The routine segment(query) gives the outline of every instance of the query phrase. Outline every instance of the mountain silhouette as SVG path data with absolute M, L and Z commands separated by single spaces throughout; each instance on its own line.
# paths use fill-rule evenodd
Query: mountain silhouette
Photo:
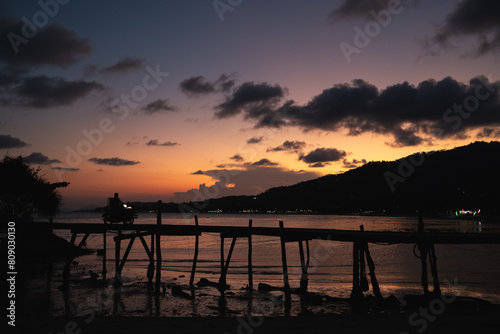
M 250 213 L 294 213 L 415 215 L 420 208 L 428 215 L 450 215 L 461 209 L 480 211 L 483 215 L 500 216 L 500 142 L 476 142 L 469 145 L 446 150 L 416 153 L 394 161 L 386 161 L 370 162 L 360 167 L 338 174 L 325 176 L 293 185 L 271 188 L 260 194 L 249 196 L 230 196 L 198 202 L 178 203 L 162 203 L 162 211 L 167 212 L 195 213 L 199 212 Z M 156 211 L 157 203 L 129 202 L 138 211 Z
M 288 186 L 272 188 L 256 196 L 232 196 L 195 203 L 184 203 L 185 208 L 190 207 L 203 212 L 220 210 L 224 212 L 295 212 L 333 214 L 371 213 L 382 214 L 407 214 L 414 215 L 420 207 L 428 214 L 446 215 L 461 209 L 483 210 L 480 212 L 493 215 L 500 214 L 500 142 L 476 142 L 469 145 L 448 150 L 417 153 L 395 161 L 386 161 L 372 162 L 340 174 L 330 175 Z M 169 209 L 174 209 L 171 202 Z

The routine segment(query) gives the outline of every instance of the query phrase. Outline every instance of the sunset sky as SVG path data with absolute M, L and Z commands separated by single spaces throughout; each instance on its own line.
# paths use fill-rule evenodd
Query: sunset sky
M 307 0 L 109 1 L 43 0 L 39 1 L 0 1 L 0 153 L 23 157 L 51 181 L 68 181 L 71 185 L 62 191 L 66 209 L 105 204 L 105 199 L 118 191 L 123 201 L 188 201 L 228 195 L 257 194 L 273 186 L 287 185 L 329 174 L 343 172 L 371 161 L 393 160 L 415 152 L 452 148 L 479 140 L 491 141 L 500 139 L 500 2 L 493 0 L 390 0 Z

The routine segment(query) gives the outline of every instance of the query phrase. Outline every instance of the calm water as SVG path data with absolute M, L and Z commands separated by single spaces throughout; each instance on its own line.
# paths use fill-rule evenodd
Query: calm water
M 443 290 L 447 289 L 445 281 L 457 281 L 460 285 L 460 295 L 483 298 L 500 304 L 500 245 L 436 245 L 437 263 Z M 288 227 L 331 228 L 335 229 L 358 230 L 362 224 L 366 231 L 416 231 L 416 218 L 308 215 L 265 215 L 199 214 L 199 225 L 247 226 L 250 218 L 256 227 L 277 227 L 280 220 Z M 337 297 L 349 297 L 352 285 L 352 243 L 312 240 L 310 244 L 311 258 L 309 273 L 309 290 Z M 376 266 L 376 273 L 383 296 L 394 294 L 400 298 L 407 293 L 420 293 L 420 261 L 413 253 L 413 245 L 390 245 L 368 244 Z M 165 280 L 174 279 L 181 284 L 188 284 L 194 250 L 194 236 L 163 236 L 161 240 L 163 257 L 162 276 Z M 254 287 L 261 282 L 282 287 L 281 256 L 279 238 L 253 236 L 253 249 Z M 217 282 L 220 269 L 220 239 L 218 234 L 203 234 L 200 239 L 196 281 L 203 277 Z M 426 230 L 460 233 L 483 233 L 500 232 L 500 223 L 489 223 L 478 220 L 425 220 Z M 247 285 L 247 239 L 238 239 L 232 258 L 227 280 L 234 290 Z M 148 258 L 142 245 L 138 239 L 133 247 L 122 273 L 125 282 L 145 282 Z M 298 287 L 301 273 L 298 243 L 288 243 L 286 247 L 290 274 L 291 287 Z M 54 221 L 73 223 L 102 223 L 100 213 L 63 213 Z M 176 214 L 163 214 L 162 223 L 194 225 L 194 217 Z M 114 271 L 114 250 L 113 233 L 108 233 L 107 266 L 110 277 Z M 77 260 L 100 273 L 102 257 L 92 254 Z M 156 214 L 140 213 L 134 224 L 156 223 Z M 90 249 L 102 249 L 102 235 L 91 236 L 87 244 Z M 70 233 L 58 231 L 60 236 L 70 239 Z M 122 243 L 122 255 L 125 250 L 128 240 Z M 226 240 L 226 254 L 230 246 Z

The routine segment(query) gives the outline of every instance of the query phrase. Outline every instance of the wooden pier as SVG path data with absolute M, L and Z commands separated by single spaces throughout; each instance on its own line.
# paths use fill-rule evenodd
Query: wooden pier
M 433 280 L 433 294 L 440 294 L 436 255 L 434 244 L 500 244 L 500 233 L 477 234 L 469 233 L 440 233 L 424 232 L 422 217 L 418 220 L 418 232 L 381 232 L 365 231 L 361 225 L 359 231 L 327 229 L 297 228 L 286 228 L 283 221 L 279 222 L 278 227 L 254 227 L 250 219 L 247 227 L 243 226 L 238 227 L 210 225 L 200 225 L 196 215 L 193 225 L 176 225 L 162 224 L 161 211 L 157 212 L 157 224 L 137 224 L 133 225 L 117 224 L 57 223 L 32 223 L 37 228 L 46 228 L 52 230 L 67 230 L 72 233 L 71 244 L 81 248 L 91 234 L 103 235 L 103 246 L 104 250 L 102 276 L 106 278 L 107 267 L 106 260 L 106 234 L 110 231 L 114 231 L 118 234 L 114 237 L 115 249 L 115 286 L 121 285 L 121 274 L 133 245 L 136 240 L 140 241 L 150 261 L 147 272 L 148 288 L 158 293 L 161 285 L 162 256 L 160 242 L 161 236 L 194 236 L 194 255 L 189 283 L 194 296 L 194 281 L 199 250 L 199 237 L 205 233 L 215 233 L 220 235 L 220 277 L 217 285 L 222 295 L 227 288 L 226 279 L 233 251 L 239 238 L 248 239 L 248 289 L 253 291 L 252 236 L 267 236 L 280 238 L 283 279 L 283 290 L 287 295 L 291 291 L 288 274 L 286 243 L 298 243 L 302 274 L 299 287 L 296 292 L 306 292 L 308 284 L 308 271 L 310 259 L 309 242 L 314 239 L 353 243 L 353 283 L 351 298 L 355 300 L 362 298 L 364 292 L 368 290 L 368 282 L 366 272 L 367 265 L 374 295 L 377 299 L 382 297 L 375 273 L 375 262 L 369 251 L 368 243 L 405 244 L 415 244 L 414 252 L 418 248 L 421 264 L 421 281 L 424 294 L 429 294 L 428 281 L 428 262 Z M 71 264 L 75 256 L 75 252 L 68 254 L 62 277 L 67 281 L 70 275 Z M 225 239 L 232 240 L 226 258 L 225 256 Z M 122 242 L 128 243 L 122 256 Z M 156 272 L 156 281 L 152 283 Z M 146 237 L 150 237 L 149 245 Z M 82 239 L 77 241 L 80 234 Z

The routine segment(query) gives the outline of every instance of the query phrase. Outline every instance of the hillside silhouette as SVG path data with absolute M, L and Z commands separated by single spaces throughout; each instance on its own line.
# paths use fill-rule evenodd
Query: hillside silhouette
M 170 212 L 205 212 L 221 210 L 223 212 L 284 213 L 288 212 L 334 214 L 369 214 L 414 215 L 420 206 L 427 214 L 448 215 L 460 209 L 481 210 L 482 214 L 500 215 L 500 142 L 476 142 L 469 145 L 448 150 L 417 153 L 395 161 L 372 162 L 340 174 L 330 175 L 288 186 L 276 187 L 254 196 L 232 196 L 213 199 L 203 202 L 193 202 L 180 204 L 165 203 L 162 210 Z M 155 209 L 152 203 L 134 203 L 136 209 Z

